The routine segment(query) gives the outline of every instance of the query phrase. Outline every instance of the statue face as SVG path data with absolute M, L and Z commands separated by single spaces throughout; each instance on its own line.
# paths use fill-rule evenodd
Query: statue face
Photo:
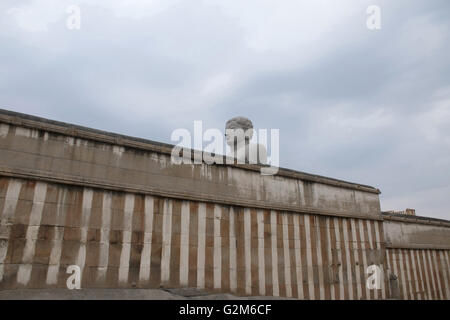
M 236 117 L 227 121 L 226 126 L 226 133 L 225 133 L 227 144 L 231 147 L 238 145 L 244 144 L 250 140 L 253 134 L 253 126 L 250 120 L 246 118 L 242 117 Z
M 241 144 L 247 142 L 251 139 L 253 133 L 253 129 L 247 129 L 246 132 L 243 128 L 239 127 L 233 127 L 231 126 L 226 128 L 226 134 L 225 132 L 226 140 L 227 144 L 231 147 L 235 145 L 236 144 L 240 145 Z

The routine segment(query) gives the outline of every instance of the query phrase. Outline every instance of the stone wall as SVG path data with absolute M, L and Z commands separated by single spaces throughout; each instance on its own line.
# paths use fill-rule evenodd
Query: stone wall
M 171 146 L 163 144 L 0 110 L 0 289 L 35 288 L 66 288 L 67 266 L 75 264 L 82 269 L 82 288 L 167 288 L 190 287 L 240 295 L 263 295 L 312 299 L 383 299 L 397 296 L 390 286 L 390 266 L 397 265 L 396 275 L 406 275 L 408 270 L 394 263 L 400 255 L 391 250 L 406 249 L 405 242 L 397 241 L 397 228 L 391 223 L 403 223 L 380 213 L 379 190 L 372 187 L 284 169 L 273 176 L 260 175 L 260 166 L 246 165 L 175 165 L 170 162 Z M 417 247 L 407 249 L 435 250 L 450 233 L 449 225 L 440 223 L 441 238 L 417 237 Z M 370 265 L 379 265 L 383 275 L 380 289 L 367 289 L 365 269 Z M 448 263 L 439 259 L 442 276 L 441 288 L 448 288 Z M 447 290 L 441 294 L 411 295 L 423 298 L 450 298 Z M 436 251 L 436 257 L 446 257 L 447 252 Z
M 95 189 L 9 178 L 0 178 L 0 202 L 2 233 L 0 287 L 4 289 L 66 287 L 66 270 L 69 265 L 78 265 L 82 270 L 82 288 L 123 287 L 156 288 L 161 287 L 194 287 L 221 292 L 229 292 L 240 295 L 269 295 L 307 299 L 333 299 L 386 298 L 385 289 L 370 292 L 366 289 L 364 270 L 370 264 L 384 265 L 384 252 L 381 221 L 334 217 L 250 208 Z
M 450 222 L 445 220 L 385 213 L 383 216 L 384 234 L 387 250 L 387 272 L 391 277 L 390 284 L 397 289 L 392 291 L 391 296 L 402 299 L 450 299 Z

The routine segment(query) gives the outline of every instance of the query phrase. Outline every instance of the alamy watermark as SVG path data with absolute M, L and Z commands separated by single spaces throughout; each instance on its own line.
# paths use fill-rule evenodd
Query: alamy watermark
M 381 9 L 379 6 L 375 5 L 371 5 L 367 7 L 366 12 L 368 16 L 366 21 L 366 25 L 369 30 L 380 30 L 381 28 Z
M 381 289 L 381 286 L 383 277 L 383 273 L 381 268 L 377 265 L 371 265 L 366 268 L 366 273 L 368 277 L 366 281 L 366 287 L 369 289 Z
M 187 129 L 183 128 L 179 128 L 173 131 L 171 135 L 171 140 L 177 143 L 173 148 L 171 154 L 171 162 L 178 165 L 185 164 L 200 164 L 204 163 L 209 164 L 261 164 L 260 172 L 264 175 L 273 175 L 277 173 L 279 168 L 279 129 L 258 129 L 257 131 L 252 128 L 245 130 L 241 128 L 226 129 L 224 134 L 220 129 L 212 128 L 203 131 L 203 121 L 194 121 L 194 129 L 193 134 Z M 268 154 L 268 139 L 270 135 L 270 157 Z
M 66 281 L 66 285 L 69 290 L 77 289 L 81 289 L 81 270 L 79 266 L 77 265 L 69 265 L 67 268 L 66 273 L 71 274 Z
M 66 18 L 66 27 L 70 30 L 77 30 L 81 29 L 81 8 L 77 5 L 69 5 L 66 9 L 66 13 L 70 15 Z

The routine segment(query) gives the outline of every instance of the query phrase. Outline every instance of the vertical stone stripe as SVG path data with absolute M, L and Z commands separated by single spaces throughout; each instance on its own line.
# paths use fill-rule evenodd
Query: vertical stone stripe
M 394 265 L 396 272 L 396 273 L 398 280 L 399 294 L 400 292 L 400 299 L 404 299 L 404 295 L 405 295 L 403 284 L 402 275 L 403 274 L 401 266 L 400 261 L 399 249 L 392 249 L 393 253 L 394 261 Z
M 411 283 L 409 277 L 409 270 L 407 262 L 407 250 L 403 249 L 401 249 L 402 257 L 402 268 L 405 282 L 407 295 L 406 294 L 406 299 L 408 300 L 412 300 L 412 296 L 411 298 L 412 292 Z
M 307 277 L 309 293 L 309 299 L 314 301 L 315 297 L 315 291 L 314 280 L 313 269 L 312 248 L 311 225 L 310 215 L 306 214 L 305 216 L 304 214 L 304 221 L 306 237 L 306 259 L 307 273 Z
M 266 292 L 265 273 L 265 254 L 264 250 L 265 246 L 264 241 L 264 216 L 262 210 L 257 210 L 257 219 L 258 251 L 258 271 L 259 291 L 259 295 L 265 296 Z
M 362 280 L 363 289 L 363 291 L 365 286 L 365 299 L 369 300 L 370 298 L 370 291 L 367 285 L 366 272 L 368 266 L 367 259 L 367 244 L 366 240 L 365 235 L 366 228 L 364 228 L 366 222 L 361 219 L 358 219 L 359 223 L 360 239 L 360 246 L 362 254 L 362 260 L 363 264 L 362 266 L 363 282 Z M 390 264 L 389 264 L 388 265 L 388 269 L 390 269 Z
M 214 225 L 214 206 L 210 203 L 206 203 L 206 234 L 205 257 L 205 289 L 213 289 L 214 285 Z
M 378 252 L 379 250 L 379 246 L 377 240 L 377 231 L 376 222 L 372 220 L 370 221 L 369 222 L 371 231 L 372 249 L 375 251 L 373 252 Z M 375 289 L 371 291 L 373 291 L 374 299 L 378 299 L 378 290 Z M 376 258 L 372 263 L 378 265 L 379 263 L 379 262 Z
M 294 230 L 294 242 L 295 256 L 295 260 L 297 280 L 297 284 L 298 298 L 300 299 L 304 299 L 303 284 L 303 272 L 302 270 L 303 266 L 303 262 L 301 258 L 301 249 L 300 226 L 300 216 L 299 214 L 295 214 L 293 218 Z
M 437 292 L 440 300 L 442 300 L 444 299 L 442 291 L 441 281 L 441 277 L 439 272 L 439 268 L 437 264 L 436 257 L 436 250 L 432 249 L 431 251 L 430 249 L 431 260 L 433 264 L 433 271 L 436 282 Z
M 189 268 L 189 237 L 190 215 L 190 211 L 189 213 L 190 206 L 188 201 L 183 201 L 181 205 L 181 221 L 180 226 L 181 230 L 180 235 L 180 279 L 179 281 L 181 286 L 184 287 L 188 286 Z
M 205 252 L 206 230 L 206 203 L 200 203 L 198 209 L 198 243 L 197 248 L 198 246 L 197 265 L 197 288 L 201 289 L 205 288 Z
M 255 296 L 259 295 L 259 285 L 260 287 L 258 272 L 258 232 L 257 217 L 257 213 L 255 209 L 250 209 L 250 227 L 251 233 L 250 242 L 251 270 L 251 295 Z
M 351 219 L 346 219 L 345 221 L 347 225 L 347 229 L 349 242 L 348 241 L 349 249 L 350 260 L 351 278 L 352 276 L 351 281 L 353 293 L 353 299 L 359 299 L 358 292 L 358 288 L 357 290 L 358 285 L 357 278 L 358 278 L 357 273 L 356 259 L 355 258 L 356 244 L 353 240 L 353 233 L 352 228 Z
M 236 229 L 235 233 L 236 237 L 236 252 L 237 274 L 237 293 L 240 295 L 246 295 L 246 276 L 245 253 L 245 239 L 244 216 L 244 209 L 240 207 L 235 207 L 235 225 Z
M 279 294 L 278 268 L 278 262 L 277 239 L 277 215 L 275 211 L 271 211 L 270 221 L 271 227 L 271 236 L 272 258 L 272 274 L 273 292 L 273 296 L 277 297 Z
M 97 280 L 102 282 L 106 280 L 106 274 L 109 262 L 109 242 L 111 223 L 111 216 L 112 192 L 103 192 L 102 211 L 102 223 L 100 231 L 100 246 L 98 266 Z
M 283 230 L 282 213 L 278 211 L 277 212 L 277 244 L 278 266 L 278 271 L 279 293 L 281 297 L 286 297 L 286 292 L 285 271 L 284 267 L 285 265 L 284 255 L 283 242 Z
M 370 220 L 366 220 L 367 230 L 367 236 L 370 252 L 373 253 L 374 251 L 373 234 L 372 221 Z M 375 291 L 377 290 L 370 290 L 370 299 L 375 299 Z M 372 260 L 368 262 L 370 265 L 375 264 L 374 258 L 372 253 L 370 256 Z
M 449 291 L 448 299 L 450 299 L 450 263 L 449 254 L 449 250 L 445 250 L 443 253 L 445 262 L 446 264 L 446 271 L 448 279 Z
M 450 287 L 449 280 L 450 280 L 448 272 L 449 272 L 449 267 L 446 261 L 446 252 L 444 251 L 440 251 L 439 254 L 440 259 L 441 263 L 441 269 L 443 274 L 445 287 L 446 297 L 446 299 L 450 299 Z
M 443 299 L 448 299 L 447 290 L 447 284 L 448 286 L 446 274 L 444 269 L 445 265 L 443 262 L 442 257 L 442 251 L 440 250 L 435 250 L 435 257 L 438 273 L 441 283 L 442 300 Z
M 224 206 L 220 209 L 222 210 L 221 215 L 220 231 L 221 243 L 221 267 L 222 271 L 221 278 L 221 284 L 222 292 L 230 292 L 230 284 L 229 280 L 230 268 L 229 240 L 229 206 Z
M 333 282 L 334 294 L 334 299 L 337 300 L 344 299 L 340 295 L 340 277 L 339 273 L 340 269 L 340 263 L 338 245 L 338 239 L 336 236 L 336 230 L 334 219 L 333 217 L 329 217 L 329 228 L 330 226 L 329 233 L 330 238 L 331 262 L 331 268 L 332 266 L 331 275 L 331 281 Z
M 245 271 L 245 295 L 251 295 L 251 239 L 251 222 L 250 209 L 244 209 L 244 249 Z
M 384 240 L 383 222 L 382 221 L 378 221 L 376 222 L 377 226 L 377 231 L 378 231 L 376 235 L 378 244 L 379 244 L 379 250 L 381 257 L 381 261 L 379 262 L 379 266 L 382 272 L 381 290 L 381 297 L 382 299 L 386 299 L 386 274 L 385 269 L 383 265 L 384 258 L 386 254 L 386 250 Z
M 427 299 L 430 300 L 433 298 L 431 286 L 428 269 L 426 261 L 425 256 L 424 250 L 419 250 L 419 254 L 421 257 L 421 262 L 423 267 L 423 271 L 425 275 L 425 285 L 427 289 Z
M 165 198 L 163 205 L 163 214 L 162 237 L 161 260 L 161 282 L 163 285 L 168 283 L 170 278 L 170 263 L 171 249 L 172 227 L 172 213 L 173 205 L 172 200 Z
M 214 257 L 213 261 L 214 269 L 213 273 L 214 277 L 214 289 L 221 289 L 222 262 L 221 260 L 222 256 L 221 245 L 222 241 L 221 240 L 221 231 L 220 233 L 221 228 L 222 210 L 220 206 L 214 204 Z
M 273 292 L 272 263 L 272 245 L 271 222 L 271 214 L 269 210 L 263 210 L 264 226 L 264 250 L 265 258 L 264 256 L 265 270 L 265 283 L 266 285 L 265 292 L 267 296 L 273 296 Z
M 294 225 L 294 215 L 295 214 L 292 213 L 288 214 L 288 240 L 290 263 L 290 273 L 291 285 L 290 285 L 292 293 L 292 297 L 298 298 L 298 288 L 297 284 L 298 282 L 296 269 L 295 256 L 295 248 Z
M 47 187 L 46 183 L 37 182 L 34 191 L 34 195 L 32 207 L 29 220 L 29 224 L 27 228 L 26 235 L 26 240 L 24 249 L 22 257 L 22 263 L 19 267 L 17 278 L 17 282 L 23 285 L 27 285 L 30 279 L 32 269 L 32 265 L 39 228 L 42 217 L 42 213 L 44 205 L 46 195 Z
M 4 274 L 4 264 L 6 257 L 8 249 L 9 241 L 11 230 L 11 219 L 15 213 L 18 200 L 22 184 L 19 180 L 13 179 L 9 179 L 3 208 L 0 223 L 0 282 L 2 282 Z
M 339 223 L 339 219 L 337 218 L 333 218 L 333 222 L 334 226 L 336 241 L 336 249 L 338 261 L 338 265 L 339 287 L 339 299 L 344 301 L 345 297 L 344 276 L 343 265 L 344 265 L 343 261 L 344 259 L 342 253 L 343 246 L 342 243 L 342 236 L 340 232 Z
M 82 211 L 82 218 L 80 232 L 81 232 L 80 239 L 80 245 L 77 257 L 77 264 L 80 268 L 82 278 L 85 264 L 86 262 L 86 250 L 87 236 L 88 232 L 91 213 L 93 194 L 93 190 L 89 188 L 84 188 L 83 192 Z
M 324 249 L 326 249 L 326 245 L 324 239 L 323 229 L 321 223 L 323 217 L 317 215 L 315 226 L 315 230 L 317 240 L 316 244 L 317 252 L 317 265 L 319 277 L 319 292 L 321 300 L 329 299 L 329 287 L 327 283 L 326 285 L 325 279 L 325 275 L 324 273 L 326 265 L 326 257 L 324 254 Z M 326 295 L 328 290 L 328 296 Z
M 424 273 L 422 264 L 419 253 L 420 250 L 414 250 L 416 265 L 421 291 L 421 300 L 423 300 L 427 299 L 427 296 L 425 284 L 425 275 Z
M 432 285 L 430 275 L 427 261 L 426 257 L 425 250 L 419 250 L 419 254 L 421 255 L 421 261 L 422 263 L 425 276 L 425 284 L 427 288 L 427 292 L 428 300 L 432 300 L 434 298 Z
M 302 266 L 302 271 L 301 269 L 303 281 L 302 285 L 303 287 L 303 291 L 304 299 L 310 299 L 309 292 L 308 272 L 307 251 L 307 242 L 305 224 L 305 215 L 300 213 L 299 218 L 299 225 L 300 247 L 300 254 Z
M 389 277 L 390 275 L 391 274 L 395 274 L 393 264 L 392 254 L 392 250 L 390 250 L 392 249 L 386 250 L 387 261 L 388 275 Z M 389 282 L 389 296 L 390 298 L 394 298 L 392 288 Z M 370 298 L 370 294 L 368 298 L 369 300 Z
M 359 301 L 362 297 L 362 290 L 361 281 L 360 266 L 361 262 L 359 259 L 357 242 L 358 244 L 356 232 L 357 234 L 355 219 L 350 219 L 351 226 L 352 232 L 352 248 L 355 264 L 354 262 L 356 281 L 356 291 L 357 297 L 356 297 Z
M 131 247 L 132 226 L 132 222 L 134 207 L 134 202 L 135 198 L 134 194 L 126 193 L 125 198 L 124 211 L 123 220 L 122 247 L 120 256 L 119 277 L 119 283 L 128 283 L 129 267 Z
M 394 271 L 394 273 L 397 277 L 398 283 L 397 281 L 399 292 L 399 297 L 401 298 L 403 297 L 402 284 L 400 278 L 400 273 L 399 269 L 398 260 L 399 258 L 397 254 L 396 249 L 390 249 L 390 250 L 392 253 L 392 263 Z
M 435 276 L 436 280 L 437 290 L 438 288 L 439 299 L 443 300 L 444 298 L 444 294 L 442 290 L 442 286 L 443 286 L 441 278 L 441 274 L 439 270 L 438 260 L 436 258 L 436 250 L 432 249 L 430 253 L 431 255 L 431 260 L 433 263 L 433 272 Z
M 375 236 L 376 244 L 376 248 L 378 252 L 381 252 L 382 250 L 381 244 L 380 227 L 382 223 L 383 222 L 378 221 L 374 221 Z M 376 299 L 378 299 L 380 292 L 381 294 L 382 299 L 385 299 L 385 288 L 384 281 L 381 281 L 381 289 L 376 289 L 375 291 L 375 295 Z M 379 260 L 377 264 L 380 268 L 382 271 L 383 279 L 384 277 L 384 270 L 383 266 Z
M 190 210 L 189 214 L 190 218 L 189 219 L 189 234 L 190 238 L 189 245 L 189 275 L 188 277 L 189 287 L 197 287 L 197 268 L 198 246 L 198 229 L 199 231 L 198 224 L 198 202 L 191 201 L 189 209 Z
M 169 266 L 169 280 L 167 285 L 171 287 L 180 287 L 180 261 L 181 239 L 181 216 L 182 202 L 181 200 L 169 199 L 169 203 L 172 202 L 171 208 L 170 221 L 170 243 Z M 211 241 L 210 248 L 210 252 L 209 254 L 211 261 L 209 265 L 212 274 L 212 272 L 212 253 L 213 255 L 212 248 L 213 246 Z M 209 220 L 213 223 L 213 216 Z M 212 283 L 212 276 L 211 274 L 210 279 Z M 211 234 L 213 231 L 211 229 Z
M 284 267 L 284 275 L 286 290 L 286 297 L 292 297 L 291 277 L 290 262 L 289 246 L 288 231 L 288 223 L 287 214 L 286 212 L 282 212 L 281 214 L 280 212 L 282 219 L 282 231 L 283 245 Z
M 145 239 L 145 227 L 146 223 L 145 218 L 145 195 L 139 194 L 134 195 L 135 198 L 133 211 L 132 216 L 132 223 L 131 242 L 130 247 L 129 270 L 128 283 L 133 287 L 139 287 L 142 285 L 147 285 L 140 281 L 140 275 L 142 260 L 142 255 Z M 178 267 L 179 265 L 179 261 L 176 265 Z
M 433 290 L 432 291 L 433 299 L 438 299 L 437 285 L 436 284 L 431 257 L 430 250 L 426 249 L 428 250 L 425 250 L 427 265 L 428 263 L 428 268 L 432 285 Z
M 415 300 L 421 300 L 420 296 L 421 292 L 419 281 L 418 279 L 416 266 L 415 262 L 414 249 L 409 249 L 408 252 L 408 258 L 410 265 L 410 271 L 412 283 L 413 291 L 413 295 Z
M 162 246 L 163 220 L 164 202 L 163 198 L 158 197 L 154 197 L 153 227 L 152 232 L 152 242 L 150 256 L 151 256 L 150 260 L 151 268 L 150 276 L 149 285 L 154 288 L 159 288 L 161 285 L 161 264 Z M 194 232 L 197 233 L 197 230 Z
M 408 258 L 411 268 L 410 272 L 411 274 L 411 278 L 413 282 L 414 299 L 418 300 L 420 299 L 419 294 L 420 296 L 419 282 L 417 278 L 417 273 L 415 261 L 414 256 L 414 250 L 408 250 Z
M 448 273 L 448 277 L 450 282 L 450 263 L 449 252 L 450 252 L 449 250 L 445 250 L 444 252 L 446 264 L 447 268 L 446 266 L 446 270 Z M 450 288 L 450 284 L 449 282 L 449 286 Z M 450 297 L 449 298 L 450 300 Z
M 358 256 L 360 275 L 360 280 L 361 292 L 362 298 L 366 300 L 369 299 L 370 295 L 368 295 L 367 287 L 366 282 L 365 268 L 366 264 L 365 253 L 365 245 L 364 240 L 365 238 L 363 225 L 361 219 L 355 219 L 357 242 Z
M 436 250 L 431 250 L 432 259 L 434 268 L 434 272 L 437 284 L 438 290 L 439 295 L 440 299 L 444 299 L 441 283 L 441 278 L 439 270 L 439 268 L 436 257 Z
M 374 244 L 375 240 L 375 234 L 373 228 L 373 221 L 371 220 L 366 220 L 363 222 L 365 222 L 367 230 L 367 246 L 369 253 L 367 256 L 368 264 L 369 265 L 370 265 L 376 264 L 376 256 L 374 253 L 376 252 L 375 247 L 376 245 Z M 371 300 L 376 299 L 376 290 L 370 290 L 370 298 Z
M 412 284 L 412 280 L 410 270 L 411 269 L 408 257 L 409 250 L 403 250 L 404 257 L 404 261 L 406 274 L 407 280 L 407 284 L 409 295 L 408 295 L 410 300 L 413 300 L 414 298 L 414 293 Z
M 421 262 L 419 251 L 421 250 L 414 250 L 415 258 L 417 266 L 417 270 L 419 277 L 420 281 L 421 293 L 421 298 L 422 300 L 426 300 L 427 298 L 427 289 L 425 285 L 425 273 L 423 269 L 422 260 Z
M 418 252 L 420 250 L 413 250 L 414 254 L 414 258 L 418 275 L 419 284 L 421 288 L 420 299 L 423 300 L 426 298 L 426 294 L 424 284 L 424 276 L 421 264 L 420 259 Z
M 405 261 L 404 252 L 402 249 L 398 249 L 399 255 L 399 266 L 400 275 L 402 280 L 402 284 L 404 295 L 403 299 L 407 300 L 409 299 L 408 281 L 407 276 Z
M 79 203 L 78 199 L 82 197 L 81 193 L 72 190 L 68 188 L 58 188 L 58 197 L 55 221 L 54 221 L 52 245 L 46 277 L 46 285 L 56 285 L 58 281 L 58 277 L 60 266 L 60 260 L 62 252 L 63 240 L 65 230 L 65 226 L 71 226 L 75 225 L 77 227 L 81 226 L 80 222 L 82 218 L 82 203 Z M 73 209 L 67 208 L 67 204 L 72 202 L 74 199 L 76 204 Z M 72 251 L 69 256 L 75 256 L 71 261 L 71 263 L 76 263 L 76 257 Z M 81 238 L 76 239 L 80 240 Z
M 415 299 L 421 300 L 420 294 L 421 296 L 420 284 L 418 278 L 416 266 L 415 255 L 414 256 L 415 250 L 413 249 L 409 251 L 411 267 L 411 271 L 412 277 L 414 280 L 413 284 L 414 283 L 413 287 L 415 292 Z
M 327 241 L 326 246 L 327 250 L 328 264 L 327 266 L 329 271 L 329 275 L 328 280 L 329 278 L 330 293 L 330 297 L 331 301 L 336 299 L 335 290 L 334 274 L 333 261 L 332 251 L 331 232 L 332 234 L 331 225 L 331 219 L 330 217 L 326 217 L 326 237 Z
M 233 207 L 230 207 L 229 214 L 229 238 L 230 260 L 230 289 L 232 293 L 236 293 L 237 289 L 237 259 L 236 254 L 237 250 L 236 245 L 235 222 L 235 213 Z
M 154 216 L 154 198 L 150 196 L 145 196 L 144 211 L 144 239 L 143 248 L 141 254 L 140 264 L 139 279 L 141 286 L 146 286 L 150 278 L 151 266 L 151 255 L 153 222 Z
M 349 237 L 348 232 L 347 223 L 346 219 L 343 219 L 342 222 L 344 239 L 344 243 L 346 254 L 346 259 L 347 277 L 348 293 L 348 297 L 350 300 L 354 300 L 353 283 L 352 274 L 352 270 L 351 265 L 352 267 L 351 258 L 351 253 L 349 243 Z
M 318 237 L 318 233 L 316 229 L 317 223 L 317 216 L 315 215 L 309 215 L 310 219 L 310 231 L 311 239 L 312 261 L 313 280 L 314 284 L 314 295 L 315 299 L 320 299 L 321 294 L 320 292 L 321 288 L 319 272 L 318 258 L 317 255 Z

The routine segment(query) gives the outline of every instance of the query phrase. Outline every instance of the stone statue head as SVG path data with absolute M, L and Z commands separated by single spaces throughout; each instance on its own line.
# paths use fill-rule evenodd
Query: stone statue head
M 244 142 L 248 144 L 253 135 L 253 125 L 250 119 L 244 117 L 235 117 L 231 119 L 226 122 L 226 138 L 227 144 L 231 147 L 235 145 L 235 143 L 240 144 Z

